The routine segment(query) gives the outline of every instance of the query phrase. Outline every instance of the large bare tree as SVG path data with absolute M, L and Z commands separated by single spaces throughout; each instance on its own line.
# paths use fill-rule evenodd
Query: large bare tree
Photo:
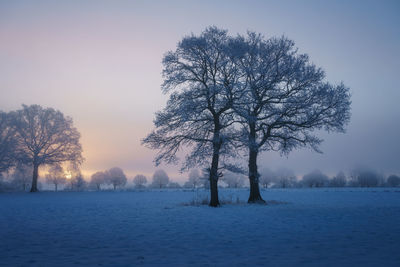
M 164 80 L 162 87 L 164 93 L 171 93 L 165 109 L 157 113 L 154 122 L 156 129 L 143 140 L 144 145 L 160 151 L 155 160 L 157 166 L 160 162 L 173 163 L 177 162 L 177 152 L 184 147 L 188 152 L 182 169 L 187 169 L 191 167 L 208 165 L 211 196 L 210 201 L 210 206 L 219 206 L 218 191 L 217 183 L 218 183 L 221 156 L 228 154 L 232 122 L 232 107 L 237 87 L 238 73 L 233 61 L 229 60 L 229 52 L 230 39 L 226 31 L 213 27 L 209 27 L 199 36 L 188 36 L 178 43 L 176 50 L 168 52 L 163 59 L 164 68 L 163 72 Z
M 236 38 L 236 49 L 234 55 L 234 59 L 240 67 L 242 74 L 242 83 L 245 87 L 245 93 L 243 97 L 234 103 L 235 111 L 239 116 L 243 126 L 242 130 L 241 143 L 246 147 L 249 154 L 248 166 L 249 170 L 250 190 L 249 203 L 258 202 L 264 202 L 259 192 L 259 175 L 257 165 L 257 158 L 260 151 L 279 151 L 286 154 L 295 148 L 308 146 L 319 152 L 318 145 L 323 141 L 313 133 L 317 130 L 323 129 L 329 131 L 344 132 L 344 128 L 350 118 L 350 98 L 349 89 L 342 84 L 333 85 L 325 81 L 325 73 L 310 62 L 307 55 L 298 53 L 293 41 L 284 37 L 265 40 L 261 35 L 250 32 L 244 37 L 240 36 Z
M 61 112 L 51 108 L 44 108 L 38 105 L 30 105 L 32 106 L 23 105 L 22 109 L 17 111 L 14 118 L 17 134 L 19 159 L 33 165 L 33 174 L 31 192 L 37 192 L 38 171 L 40 166 L 57 164 L 68 161 L 78 163 L 83 161 L 81 144 L 79 143 L 80 135 L 76 128 L 73 125 L 72 119 L 64 116 Z

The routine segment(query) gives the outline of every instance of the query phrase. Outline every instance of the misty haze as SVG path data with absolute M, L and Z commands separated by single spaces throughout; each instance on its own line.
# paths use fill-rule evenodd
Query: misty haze
M 400 68 L 400 4 L 396 1 L 229 1 L 17 1 L 5 0 L 0 5 L 0 266 L 240 266 L 400 266 L 400 121 L 398 77 Z

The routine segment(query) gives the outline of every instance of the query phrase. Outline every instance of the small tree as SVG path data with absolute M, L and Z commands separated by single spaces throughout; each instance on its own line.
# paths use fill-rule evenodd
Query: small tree
M 296 182 L 296 177 L 294 173 L 291 169 L 285 168 L 281 168 L 276 171 L 276 178 L 277 186 L 281 187 L 282 188 L 293 187 Z
M 12 167 L 15 166 L 16 160 L 16 156 L 15 154 L 17 146 L 17 142 L 15 132 L 16 131 L 14 123 L 13 124 L 12 114 L 0 111 L 0 174 L 7 171 Z
M 169 178 L 167 174 L 164 170 L 160 169 L 158 171 L 157 169 L 153 175 L 153 177 L 152 186 L 156 188 L 165 188 L 169 182 Z
M 264 168 L 261 172 L 259 179 L 259 182 L 262 187 L 267 188 L 272 184 L 277 182 L 277 178 L 275 173 L 271 170 L 267 168 Z
M 71 162 L 67 167 L 67 171 L 68 175 L 67 179 L 69 182 L 70 188 L 68 188 L 72 191 L 82 191 L 86 189 L 87 187 L 87 183 L 82 174 L 80 168 L 79 164 L 75 162 Z
M 310 173 L 303 176 L 302 181 L 303 184 L 308 187 L 322 187 L 328 184 L 328 177 L 319 170 L 314 170 L 314 171 Z
M 357 185 L 363 187 L 377 187 L 382 181 L 382 177 L 375 171 L 371 169 L 367 168 L 359 167 L 361 168 L 354 169 L 351 174 L 353 178 L 353 183 L 354 181 L 356 186 Z
M 91 186 L 96 188 L 99 192 L 101 189 L 101 185 L 106 183 L 106 182 L 108 178 L 106 173 L 101 171 L 94 173 L 91 177 L 90 184 Z
M 244 186 L 244 184 L 245 180 L 243 176 L 238 174 L 229 173 L 225 175 L 222 180 L 226 183 L 228 188 L 240 188 Z
M 127 184 L 127 180 L 126 176 L 121 168 L 117 167 L 114 167 L 107 171 L 108 181 L 108 183 L 113 185 L 113 189 L 116 190 L 116 189 L 119 185 L 120 187 L 125 186 L 126 182 Z
M 189 178 L 187 182 L 185 183 L 185 187 L 192 188 L 196 189 L 195 188 L 200 186 L 201 182 L 201 177 L 199 171 L 196 169 L 192 169 L 189 174 Z
M 32 167 L 18 163 L 11 176 L 12 180 L 12 184 L 21 190 L 26 191 L 31 182 Z
M 58 164 L 55 164 L 51 166 L 47 175 L 46 176 L 46 182 L 50 184 L 54 184 L 55 188 L 55 191 L 58 191 L 58 185 L 63 184 L 65 184 L 67 181 L 63 168 Z
M 147 177 L 141 174 L 139 174 L 134 177 L 133 182 L 134 183 L 136 188 L 144 188 L 146 183 L 147 183 Z
M 329 182 L 331 187 L 342 187 L 346 186 L 347 180 L 345 174 L 341 170 L 337 175 L 330 180 L 330 182 Z
M 396 175 L 391 175 L 387 178 L 387 182 L 388 186 L 392 187 L 396 187 L 400 185 L 400 177 Z
M 87 183 L 86 181 L 81 174 L 78 175 L 71 179 L 71 185 L 72 191 L 84 191 L 87 187 Z
M 33 166 L 33 174 L 31 192 L 38 191 L 37 185 L 38 179 L 38 171 L 40 166 L 57 164 L 68 161 L 78 163 L 83 161 L 81 144 L 79 142 L 80 135 L 76 128 L 73 127 L 72 119 L 68 117 L 64 117 L 62 113 L 51 108 L 43 108 L 38 105 L 33 105 L 29 106 L 23 105 L 23 108 L 15 113 L 14 120 L 16 128 L 18 143 L 18 158 L 28 163 Z
M 181 188 L 181 185 L 180 184 L 176 182 L 170 181 L 167 186 L 169 188 L 177 189 Z

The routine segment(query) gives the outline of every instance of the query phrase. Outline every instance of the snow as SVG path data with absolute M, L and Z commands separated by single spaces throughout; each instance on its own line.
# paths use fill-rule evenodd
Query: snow
M 73 265 L 126 266 L 144 265 L 149 266 L 169 265 L 198 266 L 254 266 L 258 265 L 281 266 L 400 266 L 400 189 L 327 189 L 269 189 L 262 192 L 263 198 L 278 201 L 268 205 L 244 205 L 249 190 L 220 190 L 221 198 L 235 201 L 238 197 L 242 203 L 227 204 L 219 208 L 185 205 L 194 199 L 208 195 L 207 191 L 194 192 L 179 190 L 120 192 L 70 192 L 10 193 L 0 194 L 0 266 L 69 266 Z

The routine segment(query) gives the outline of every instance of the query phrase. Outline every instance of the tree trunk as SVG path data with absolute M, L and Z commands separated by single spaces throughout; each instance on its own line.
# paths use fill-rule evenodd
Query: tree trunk
M 55 184 L 55 190 L 57 193 L 58 189 L 58 184 Z
M 219 150 L 218 152 L 214 152 L 210 172 L 210 192 L 211 196 L 209 206 L 213 207 L 217 207 L 220 206 L 218 195 L 218 168 L 219 154 Z
M 218 196 L 218 175 L 219 155 L 220 149 L 222 144 L 220 138 L 219 126 L 219 122 L 215 122 L 215 127 L 213 140 L 213 154 L 211 166 L 210 171 L 210 192 L 211 196 L 209 206 L 213 207 L 217 207 L 221 205 L 220 204 Z
M 114 184 L 113 183 L 114 191 L 116 190 L 116 185 Z
M 249 128 L 250 128 L 249 139 L 249 171 L 250 193 L 250 197 L 249 195 L 248 203 L 265 203 L 261 196 L 259 188 L 259 176 L 257 164 L 258 148 L 256 142 L 256 136 L 255 125 L 256 124 L 252 123 Z
M 33 164 L 33 175 L 32 184 L 30 192 L 36 192 L 38 191 L 37 187 L 38 175 L 38 169 L 39 165 L 35 162 Z

